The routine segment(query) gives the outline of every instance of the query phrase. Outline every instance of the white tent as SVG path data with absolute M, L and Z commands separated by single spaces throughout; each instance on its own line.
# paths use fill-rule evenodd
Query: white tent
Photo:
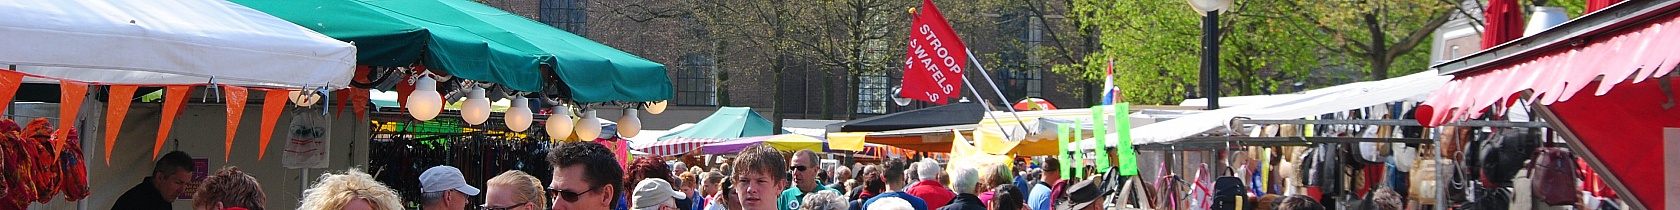
M 212 0 L 150 1 L 123 0 L 7 0 L 0 3 L 0 31 L 0 69 L 14 64 L 22 72 L 56 78 L 108 84 L 205 84 L 213 78 L 217 84 L 265 87 L 331 86 L 335 89 L 345 87 L 352 77 L 356 51 L 353 46 L 267 14 L 228 1 Z
M 1131 129 L 1131 135 L 1134 145 L 1158 143 L 1169 143 L 1200 134 L 1208 131 L 1225 127 L 1232 118 L 1245 117 L 1255 120 L 1285 120 L 1302 118 L 1378 105 L 1391 102 L 1407 100 L 1412 101 L 1421 100 L 1451 80 L 1452 76 L 1440 76 L 1434 69 L 1401 77 L 1383 80 L 1352 83 L 1307 91 L 1290 100 L 1246 105 L 1198 113 L 1142 126 Z M 1095 142 L 1082 141 L 1082 145 L 1094 146 Z M 1113 134 L 1109 134 L 1108 139 L 1118 138 Z M 1115 142 L 1110 141 L 1106 145 L 1113 146 Z

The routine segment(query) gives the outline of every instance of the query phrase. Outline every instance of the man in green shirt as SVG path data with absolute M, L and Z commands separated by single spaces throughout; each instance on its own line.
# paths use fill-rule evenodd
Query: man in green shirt
M 778 210 L 799 210 L 804 196 L 821 190 L 834 191 L 839 192 L 836 190 L 825 186 L 818 182 L 817 177 L 818 170 L 822 170 L 818 167 L 818 156 L 812 151 L 807 149 L 796 152 L 790 162 L 789 170 L 794 182 L 794 186 L 783 191 L 778 198 Z

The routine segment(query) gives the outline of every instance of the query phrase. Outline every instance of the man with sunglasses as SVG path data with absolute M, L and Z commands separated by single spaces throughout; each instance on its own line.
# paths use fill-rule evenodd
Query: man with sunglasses
M 553 195 L 551 209 L 558 210 L 584 209 L 597 210 L 611 209 L 612 205 L 617 203 L 623 188 L 623 181 L 621 176 L 625 174 L 611 150 L 601 144 L 593 142 L 570 142 L 550 149 L 547 159 L 553 172 L 552 179 L 547 194 Z
M 818 191 L 837 191 L 818 182 L 818 173 L 820 170 L 818 158 L 814 151 L 807 149 L 795 152 L 790 163 L 789 170 L 794 182 L 794 186 L 781 192 L 777 204 L 779 210 L 799 210 L 805 195 L 814 193 Z

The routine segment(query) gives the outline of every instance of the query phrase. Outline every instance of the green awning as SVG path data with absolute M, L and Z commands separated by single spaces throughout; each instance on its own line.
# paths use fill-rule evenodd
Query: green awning
M 775 130 L 773 123 L 758 114 L 747 107 L 721 107 L 716 113 L 683 130 L 672 132 L 657 139 L 661 141 L 673 138 L 723 139 L 732 139 L 745 137 L 764 136 L 773 135 Z
M 521 91 L 540 91 L 545 82 L 559 82 L 568 89 L 573 101 L 586 103 L 620 101 L 625 102 L 661 101 L 672 98 L 673 87 L 663 65 L 517 15 L 478 3 L 465 0 L 231 0 L 335 38 L 355 44 L 358 48 L 358 64 L 374 66 L 404 66 L 423 62 L 429 69 L 472 80 L 496 83 Z M 544 81 L 541 71 L 542 67 L 551 67 L 561 81 Z

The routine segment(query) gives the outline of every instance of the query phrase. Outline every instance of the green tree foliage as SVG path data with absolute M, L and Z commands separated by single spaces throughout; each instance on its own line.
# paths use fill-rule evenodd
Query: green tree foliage
M 1232 10 L 1222 14 L 1219 24 L 1222 29 L 1220 61 L 1222 95 L 1252 95 L 1286 91 L 1292 83 L 1324 78 L 1353 77 L 1333 70 L 1355 68 L 1367 79 L 1385 79 L 1390 75 L 1423 71 L 1428 63 L 1426 43 L 1431 33 L 1447 20 L 1457 6 L 1449 1 L 1433 0 L 1335 0 L 1331 1 L 1278 0 L 1274 1 L 1237 1 Z M 1146 104 L 1173 104 L 1184 99 L 1187 92 L 1196 91 L 1199 79 L 1201 17 L 1182 1 L 1124 1 L 1072 0 L 1074 18 L 1086 29 L 1098 31 L 1102 47 L 1076 64 L 1058 66 L 1055 71 L 1078 75 L 1101 82 L 1104 66 L 1112 60 L 1115 67 L 1116 82 L 1130 102 Z

